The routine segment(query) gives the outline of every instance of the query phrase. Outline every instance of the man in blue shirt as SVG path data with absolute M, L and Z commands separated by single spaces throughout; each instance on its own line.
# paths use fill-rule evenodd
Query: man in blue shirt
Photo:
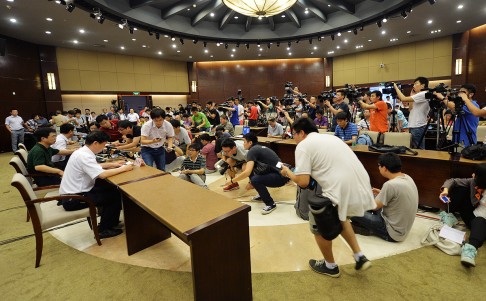
M 347 119 L 348 117 L 346 112 L 339 112 L 335 117 L 337 124 L 335 131 L 335 136 L 343 140 L 346 144 L 351 145 L 356 142 L 356 141 L 358 134 L 358 130 L 356 124 L 348 122 Z
M 457 110 L 455 106 L 455 102 L 439 93 L 435 92 L 433 93 L 445 103 L 447 107 L 453 111 L 453 113 L 457 114 L 453 129 L 453 142 L 456 143 L 462 144 L 466 147 L 477 143 L 477 138 L 476 134 L 479 121 L 479 118 L 474 116 L 466 105 L 464 103 L 461 110 Z M 473 98 L 476 92 L 476 87 L 471 84 L 463 84 L 460 89 L 458 96 L 461 97 L 464 102 L 467 100 L 472 105 L 479 109 L 479 106 Z

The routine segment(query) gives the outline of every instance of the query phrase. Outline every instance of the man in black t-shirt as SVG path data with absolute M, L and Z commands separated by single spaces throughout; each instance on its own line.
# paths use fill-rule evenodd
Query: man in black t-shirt
M 259 198 L 265 203 L 265 207 L 263 208 L 261 213 L 265 215 L 270 213 L 276 209 L 276 205 L 269 193 L 267 187 L 280 187 L 284 185 L 288 182 L 288 178 L 283 177 L 280 172 L 282 162 L 274 151 L 264 146 L 259 145 L 257 137 L 254 133 L 251 132 L 243 136 L 244 142 L 244 148 L 248 150 L 246 157 L 247 161 L 245 170 L 237 176 L 229 181 L 227 185 L 240 181 L 248 177 L 251 179 L 247 189 L 255 188 L 259 194 Z
M 135 148 L 140 145 L 141 133 L 141 126 L 135 126 L 127 120 L 123 120 L 118 122 L 118 130 L 123 136 L 125 143 L 113 142 L 112 145 L 116 146 L 117 149 L 121 150 L 125 150 Z

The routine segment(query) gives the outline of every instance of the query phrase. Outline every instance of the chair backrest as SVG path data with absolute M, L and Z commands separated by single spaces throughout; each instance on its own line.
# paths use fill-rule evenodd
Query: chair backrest
M 19 173 L 15 173 L 13 177 L 11 183 L 12 186 L 16 187 L 19 191 L 24 201 L 25 202 L 37 199 L 37 197 L 34 191 L 27 178 L 23 175 Z M 30 206 L 26 204 L 26 205 L 32 218 L 32 214 L 31 210 L 33 209 L 35 210 L 40 222 L 42 219 L 42 214 L 41 207 L 39 203 L 34 204 L 34 207 Z
M 335 132 L 327 131 L 325 132 L 322 133 L 322 134 L 335 135 Z
M 404 133 L 387 132 L 384 136 L 384 144 L 386 145 L 401 146 L 405 146 L 410 148 L 411 144 L 411 134 L 409 133 Z
M 25 166 L 27 166 L 28 154 L 28 152 L 26 150 L 22 149 L 18 149 L 15 153 L 22 161 L 23 162 Z
M 327 132 L 329 130 L 325 129 L 318 129 L 318 132 L 321 134 L 323 134 Z
M 234 136 L 242 135 L 243 131 L 243 126 L 241 125 L 236 125 L 234 128 Z
M 28 152 L 28 150 L 26 146 L 22 143 L 18 143 L 19 150 L 20 149 L 22 149 Z
M 29 182 L 32 187 L 33 185 L 33 180 L 31 176 L 30 177 L 26 167 L 23 162 L 22 162 L 18 156 L 13 156 L 9 163 L 16 171 L 16 172 L 21 174 L 25 176 Z
M 359 133 L 360 135 L 365 133 L 369 135 L 372 140 L 373 144 L 379 143 L 378 142 L 378 136 L 379 132 L 375 132 L 371 131 L 361 130 Z
M 486 139 L 486 126 L 479 126 L 478 125 L 476 134 L 477 136 L 477 142 L 484 142 Z

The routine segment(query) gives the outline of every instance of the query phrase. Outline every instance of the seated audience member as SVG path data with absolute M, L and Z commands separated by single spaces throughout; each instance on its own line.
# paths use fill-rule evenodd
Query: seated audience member
M 182 121 L 183 126 L 187 129 L 185 130 L 190 130 L 191 128 L 192 122 L 190 116 L 187 114 L 183 114 L 182 117 L 183 123 Z
M 350 145 L 356 142 L 357 136 L 358 136 L 358 132 L 356 124 L 347 121 L 347 113 L 343 112 L 339 112 L 336 116 L 337 125 L 335 130 L 335 134 L 334 135 L 343 140 L 346 144 Z
M 251 179 L 247 189 L 255 188 L 259 195 L 253 199 L 257 200 L 261 200 L 265 203 L 265 207 L 263 208 L 261 213 L 265 215 L 270 213 L 276 209 L 276 205 L 269 192 L 268 191 L 267 187 L 283 187 L 290 179 L 283 177 L 280 173 L 280 167 L 276 167 L 282 162 L 275 152 L 269 148 L 259 145 L 257 136 L 251 132 L 244 135 L 244 148 L 248 151 L 246 157 L 246 166 L 242 172 L 237 176 L 231 179 L 225 184 L 230 185 L 248 177 Z
M 217 153 L 216 155 L 215 148 L 215 143 L 213 143 L 210 135 L 208 134 L 203 134 L 199 137 L 201 142 L 203 146 L 201 150 L 201 155 L 205 158 L 206 162 L 205 173 L 207 174 L 214 173 L 216 170 L 214 165 L 218 160 Z
M 282 125 L 276 122 L 276 119 L 272 117 L 268 119 L 268 128 L 267 133 L 268 131 L 268 137 L 278 138 L 282 138 L 283 134 L 284 134 L 284 130 Z
M 127 120 L 120 120 L 118 123 L 118 131 L 122 134 L 125 141 L 124 143 L 120 143 L 116 141 L 113 144 L 117 149 L 122 150 L 126 150 L 138 147 L 140 143 L 141 137 L 141 126 L 135 126 Z
M 31 118 L 25 123 L 26 127 L 24 138 L 24 144 L 26 145 L 27 149 L 31 149 L 37 142 L 34 136 L 35 131 L 39 128 L 39 125 L 37 121 L 39 120 L 40 116 L 37 114 L 33 114 Z
M 127 117 L 125 113 L 124 114 L 124 110 L 123 108 L 119 108 L 118 113 L 118 118 L 120 121 L 127 120 Z
M 486 164 L 482 163 L 476 165 L 474 173 L 471 178 L 453 178 L 446 180 L 442 186 L 439 198 L 447 196 L 450 200 L 450 212 L 459 212 L 462 219 L 470 231 L 468 242 L 462 247 L 461 262 L 465 267 L 473 267 L 476 265 L 475 260 L 477 254 L 477 250 L 481 247 L 486 240 Z
M 90 115 L 89 120 L 88 118 L 89 123 L 95 122 L 96 120 L 96 116 L 97 118 L 96 111 L 95 113 L 94 111 L 90 113 Z
M 94 131 L 99 130 L 99 125 L 95 122 L 97 121 L 94 121 L 90 123 L 89 126 L 89 132 L 90 132 Z
M 214 127 L 220 124 L 220 116 L 218 110 L 213 107 L 208 111 L 207 116 L 207 118 L 210 123 L 212 127 Z
M 142 146 L 141 153 L 143 159 L 147 166 L 151 166 L 155 163 L 157 168 L 161 170 L 165 170 L 165 151 L 172 152 L 173 150 L 173 144 L 174 130 L 171 124 L 165 120 L 165 111 L 157 108 L 151 111 L 151 121 L 146 122 L 142 127 L 141 132 L 141 142 Z M 167 149 L 163 146 L 167 141 Z
M 57 154 L 62 155 L 69 155 L 75 151 L 66 149 L 60 150 L 54 149 L 51 147 L 56 141 L 56 129 L 44 127 L 46 128 L 39 128 L 34 134 L 39 142 L 29 151 L 27 162 L 27 169 L 30 174 L 37 174 L 33 178 L 38 187 L 54 185 L 60 184 L 61 180 L 59 176 L 63 176 L 63 171 L 60 169 L 55 167 L 52 161 L 52 157 Z
M 180 121 L 174 120 L 174 119 L 170 121 L 170 122 L 174 130 L 174 140 L 173 142 L 175 146 L 177 146 L 182 149 L 183 152 L 185 152 L 187 148 L 187 146 L 191 144 L 191 140 L 188 133 L 186 129 L 182 127 Z
M 196 107 L 192 107 L 191 109 L 192 117 L 192 126 L 200 130 L 198 131 L 205 132 L 209 132 L 211 127 L 211 125 L 208 120 L 205 114 L 201 112 L 198 111 L 200 110 Z
M 77 133 L 87 133 L 87 124 L 85 120 L 81 114 L 81 112 L 79 109 L 75 111 L 75 125 Z
M 402 165 L 399 155 L 392 153 L 387 153 L 379 156 L 378 163 L 378 168 L 381 175 L 389 180 L 383 184 L 382 190 L 373 188 L 373 193 L 376 195 L 375 202 L 377 206 L 375 210 L 365 212 L 364 217 L 351 217 L 352 225 L 355 233 L 365 235 L 374 235 L 391 242 L 400 242 L 405 240 L 413 225 L 417 211 L 418 203 L 418 191 L 413 179 L 409 176 L 401 172 Z
M 99 131 L 95 131 L 87 135 L 85 146 L 73 153 L 66 167 L 59 191 L 61 195 L 76 194 L 81 194 L 90 198 L 96 206 L 102 208 L 99 226 L 99 234 L 100 238 L 109 238 L 121 234 L 123 230 L 113 228 L 118 226 L 121 208 L 121 198 L 118 188 L 103 181 L 97 181 L 97 179 L 105 179 L 111 176 L 133 169 L 133 165 L 124 165 L 125 162 L 107 163 L 98 164 L 96 160 L 96 154 L 100 152 L 104 149 L 109 137 L 105 132 Z M 78 200 L 72 199 L 62 201 L 63 206 L 66 211 L 79 210 L 88 206 L 82 203 Z
M 244 170 L 246 162 L 246 157 L 248 150 L 244 146 L 244 142 L 240 140 L 235 141 L 229 138 L 225 138 L 221 143 L 222 152 L 222 158 L 229 166 L 227 173 L 230 178 L 230 184 L 226 185 L 223 189 L 224 192 L 239 189 L 239 185 L 237 181 L 232 181 L 236 174 L 236 169 L 240 168 Z
M 218 126 L 222 126 L 224 128 L 224 132 L 230 133 L 229 134 L 230 136 L 234 136 L 234 128 L 232 124 L 230 123 L 228 118 L 226 115 L 222 115 L 221 117 L 220 115 L 220 120 L 221 124 Z
M 223 140 L 224 140 L 231 137 L 229 133 L 225 132 L 223 127 L 222 126 L 218 126 L 217 128 L 216 126 L 215 136 L 216 140 L 215 141 L 215 153 L 216 153 L 218 158 L 222 158 L 222 147 L 221 145 Z
M 206 163 L 204 157 L 199 154 L 200 144 L 195 143 L 188 146 L 187 155 L 182 164 L 181 169 L 181 173 L 179 177 L 180 178 L 193 183 L 201 187 L 208 189 L 207 185 L 205 183 L 206 176 L 205 173 L 205 169 Z
M 370 129 L 370 110 L 368 109 L 364 109 L 362 113 L 362 118 L 360 121 L 357 125 L 358 127 L 358 131 L 364 130 L 369 131 Z
M 392 132 L 408 132 L 408 122 L 403 114 L 400 110 L 393 110 L 391 104 L 387 103 L 388 115 L 388 119 L 389 131 Z
M 328 125 L 328 121 L 327 117 L 323 115 L 323 111 L 321 110 L 317 110 L 316 113 L 316 117 L 314 120 L 314 122 L 317 128 L 320 129 L 327 129 Z
M 103 114 L 96 117 L 96 122 L 99 126 L 99 130 L 104 132 L 107 133 L 110 137 L 110 142 L 114 142 L 120 140 L 121 138 L 121 134 L 118 130 L 118 121 L 117 119 L 113 120 L 109 120 L 107 116 Z
M 51 147 L 60 151 L 63 150 L 68 150 L 68 144 L 69 145 L 77 143 L 70 140 L 74 135 L 74 125 L 67 123 L 69 124 L 64 124 L 60 126 L 60 134 L 56 136 L 56 141 Z M 64 170 L 69 159 L 69 156 L 61 155 L 57 154 L 52 157 L 52 161 L 54 164 L 54 166 L 62 170 Z M 74 148 L 69 150 L 72 152 L 76 149 Z

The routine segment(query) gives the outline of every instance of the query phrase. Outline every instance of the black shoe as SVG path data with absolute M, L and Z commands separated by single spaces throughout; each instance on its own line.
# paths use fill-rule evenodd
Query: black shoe
M 363 271 L 371 267 L 371 262 L 363 255 L 364 256 L 360 256 L 358 261 L 356 261 L 355 269 L 358 270 L 363 270 Z
M 334 267 L 336 268 L 331 269 L 327 268 L 324 258 L 323 260 L 316 260 L 312 259 L 310 260 L 309 261 L 309 265 L 313 271 L 321 274 L 336 278 L 340 276 L 339 266 Z
M 124 232 L 120 229 L 106 229 L 100 232 L 99 233 L 99 238 L 102 239 L 113 237 L 119 235 Z
M 372 231 L 356 223 L 352 222 L 351 223 L 354 232 L 357 234 L 365 236 L 370 236 L 372 235 Z

